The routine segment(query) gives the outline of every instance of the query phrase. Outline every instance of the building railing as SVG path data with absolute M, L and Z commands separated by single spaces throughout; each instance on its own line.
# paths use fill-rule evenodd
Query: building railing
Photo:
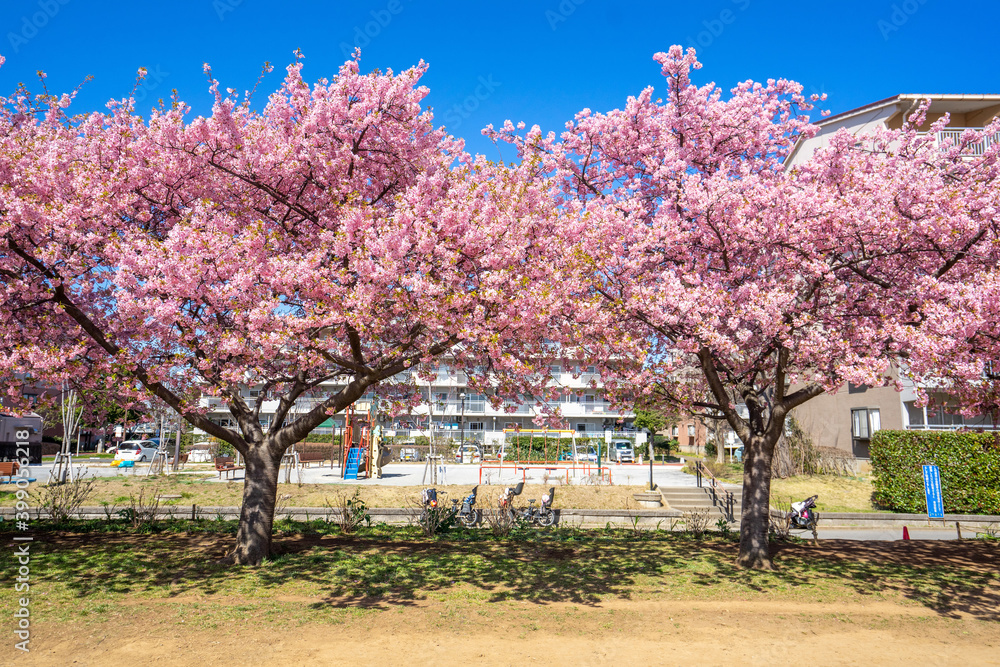
M 963 150 L 963 154 L 972 157 L 982 156 L 991 146 L 1000 143 L 1000 131 L 994 133 L 985 135 L 978 141 L 968 144 Z M 968 130 L 975 130 L 980 131 L 984 128 L 960 128 L 957 127 L 945 129 L 936 133 L 935 139 L 939 145 L 948 142 L 954 145 L 959 145 L 962 140 L 962 135 Z
M 932 424 L 928 425 L 920 424 L 908 424 L 905 430 L 920 430 L 943 431 L 954 431 L 962 429 L 969 430 L 1000 431 L 1000 425 L 988 424 Z

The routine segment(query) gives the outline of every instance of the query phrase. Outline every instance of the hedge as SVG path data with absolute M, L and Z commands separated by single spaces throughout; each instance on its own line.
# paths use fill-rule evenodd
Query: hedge
M 939 465 L 945 513 L 1000 515 L 1000 433 L 909 431 L 882 430 L 874 434 L 871 441 L 870 451 L 874 490 L 873 499 L 877 505 L 901 512 L 914 513 L 926 513 L 922 466 L 926 463 Z

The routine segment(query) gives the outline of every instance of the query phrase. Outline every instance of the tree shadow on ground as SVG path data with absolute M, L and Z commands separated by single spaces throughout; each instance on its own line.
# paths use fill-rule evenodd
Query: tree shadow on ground
M 945 617 L 956 618 L 966 615 L 983 620 L 1000 621 L 1000 543 L 984 540 L 921 540 L 870 542 L 847 540 L 828 540 L 815 545 L 803 544 L 779 544 L 773 549 L 777 561 L 782 565 L 781 576 L 788 580 L 809 577 L 803 566 L 816 576 L 840 579 L 843 584 L 863 596 L 895 594 L 919 603 Z
M 684 597 L 731 596 L 791 589 L 809 593 L 829 588 L 869 598 L 902 596 L 946 617 L 970 616 L 982 620 L 1000 621 L 1000 544 L 982 541 L 944 542 L 879 542 L 825 541 L 816 546 L 796 542 L 773 545 L 777 572 L 740 571 L 734 564 L 738 546 L 730 541 L 663 533 L 580 531 L 533 532 L 515 541 L 490 540 L 484 531 L 462 531 L 446 538 L 428 539 L 400 528 L 354 535 L 295 535 L 275 538 L 275 558 L 258 568 L 232 568 L 219 562 L 232 545 L 230 534 L 40 533 L 35 540 L 44 552 L 45 567 L 37 575 L 41 581 L 58 581 L 80 598 L 138 594 L 167 597 L 288 595 L 311 601 L 312 608 L 381 608 L 414 605 L 436 593 L 458 593 L 488 602 L 515 601 L 596 605 L 607 598 L 627 598 L 659 586 Z M 10 558 L 10 548 L 0 558 L 0 565 Z

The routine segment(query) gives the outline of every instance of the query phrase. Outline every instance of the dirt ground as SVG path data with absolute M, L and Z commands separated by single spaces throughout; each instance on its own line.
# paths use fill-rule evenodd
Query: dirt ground
M 620 597 L 580 602 L 557 596 L 545 604 L 516 598 L 488 601 L 480 595 L 477 580 L 452 581 L 417 598 L 296 594 L 295 581 L 279 587 L 273 570 L 259 569 L 253 588 L 212 593 L 196 584 L 166 589 L 157 597 L 117 595 L 101 615 L 73 615 L 64 624 L 38 618 L 33 624 L 30 654 L 14 652 L 10 638 L 0 651 L 0 665 L 107 666 L 160 665 L 164 666 L 397 664 L 408 665 L 705 665 L 1000 665 L 1000 596 L 995 575 L 1000 564 L 996 545 L 979 541 L 940 543 L 919 541 L 856 543 L 832 541 L 815 546 L 778 544 L 773 551 L 785 569 L 804 573 L 805 561 L 823 564 L 811 572 L 838 572 L 836 582 L 853 577 L 843 564 L 869 563 L 890 569 L 895 564 L 960 571 L 972 580 L 986 575 L 990 582 L 966 590 L 961 583 L 939 585 L 936 601 L 918 600 L 906 583 L 883 583 L 885 597 L 868 597 L 841 591 L 832 598 L 798 597 L 789 589 L 756 588 L 727 589 L 724 577 L 693 581 L 705 591 L 678 588 L 682 577 L 665 576 L 666 590 L 634 586 Z M 212 559 L 223 552 L 228 536 L 121 536 L 98 536 L 105 545 L 116 543 L 150 553 L 153 542 L 168 538 L 175 549 Z M 349 538 L 291 535 L 275 540 L 279 553 L 308 554 L 321 547 L 329 553 L 352 544 Z M 382 549 L 411 550 L 414 559 L 457 548 L 454 544 L 398 541 Z M 84 534 L 54 534 L 46 538 L 68 550 L 98 537 Z M 553 558 L 572 555 L 572 546 L 565 542 L 543 551 Z M 730 560 L 737 546 L 705 544 L 701 551 L 716 551 Z M 510 574 L 510 587 L 531 574 L 529 563 L 523 571 Z M 81 611 L 83 600 L 66 599 L 62 604 Z M 523 585 L 545 585 L 532 579 Z
M 759 602 L 615 601 L 589 607 L 567 604 L 499 603 L 485 613 L 455 614 L 454 604 L 426 602 L 373 616 L 363 615 L 341 625 L 310 625 L 276 630 L 258 628 L 250 618 L 244 627 L 224 631 L 187 631 L 181 627 L 168 627 L 153 620 L 128 629 L 107 624 L 61 627 L 42 625 L 36 629 L 32 652 L 6 664 L 99 666 L 161 665 L 165 666 L 398 664 L 411 665 L 510 665 L 533 664 L 574 665 L 702 665 L 707 664 L 820 665 L 1000 665 L 1000 634 L 996 623 L 960 618 L 941 618 L 925 610 L 882 603 L 855 606 Z

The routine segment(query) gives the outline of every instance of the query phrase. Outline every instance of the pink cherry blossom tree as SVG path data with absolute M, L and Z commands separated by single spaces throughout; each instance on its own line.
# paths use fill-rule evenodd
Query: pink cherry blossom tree
M 806 114 L 816 100 L 804 98 L 800 84 L 784 80 L 740 83 L 726 95 L 715 84 L 693 85 L 690 74 L 701 66 L 693 51 L 676 47 L 655 56 L 667 83 L 662 101 L 649 86 L 621 109 L 602 114 L 583 109 L 559 137 L 511 125 L 484 133 L 512 143 L 556 183 L 554 197 L 567 221 L 561 228 L 576 273 L 587 286 L 574 296 L 584 317 L 579 323 L 592 353 L 602 358 L 609 385 L 620 394 L 681 405 L 727 421 L 745 445 L 739 566 L 769 570 L 768 523 L 772 456 L 789 411 L 825 391 L 834 391 L 846 382 L 885 384 L 892 369 L 920 368 L 923 373 L 950 374 L 943 351 L 956 342 L 967 305 L 961 302 L 988 269 L 994 277 L 997 255 L 997 146 L 970 161 L 959 148 L 936 146 L 933 136 L 918 132 L 922 116 L 901 130 L 860 138 L 842 131 L 808 163 L 788 170 L 783 162 L 797 141 L 815 133 Z M 969 373 L 983 365 L 970 350 Z
M 0 162 L 0 377 L 12 386 L 24 371 L 55 381 L 118 376 L 164 402 L 194 426 L 233 445 L 247 461 L 242 510 L 232 563 L 256 564 L 269 555 L 280 458 L 286 449 L 369 391 L 384 391 L 403 401 L 415 388 L 395 376 L 446 353 L 477 378 L 502 373 L 501 392 L 533 381 L 528 360 L 534 344 L 541 348 L 551 297 L 532 287 L 547 276 L 541 257 L 557 235 L 546 189 L 528 162 L 513 168 L 470 157 L 422 108 L 424 63 L 403 72 L 360 73 L 357 57 L 343 65 L 335 79 L 306 84 L 296 61 L 262 111 L 209 77 L 214 101 L 211 116 L 194 118 L 180 99 L 141 118 L 131 98 L 109 103 L 107 112 L 68 117 L 71 96 L 34 98 L 22 89 L 1 103 Z M 228 429 L 211 421 L 191 395 L 220 396 L 238 426 Z M 270 427 L 261 426 L 264 401 L 278 404 Z M 244 398 L 247 385 L 262 387 L 258 399 Z M 305 396 L 312 399 L 306 412 L 292 409 Z

